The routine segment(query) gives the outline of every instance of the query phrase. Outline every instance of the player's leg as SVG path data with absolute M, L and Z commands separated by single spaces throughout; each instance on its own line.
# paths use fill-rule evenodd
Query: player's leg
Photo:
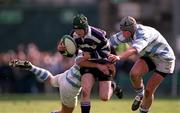
M 144 92 L 144 86 L 142 76 L 149 71 L 148 65 L 147 64 L 145 60 L 143 59 L 138 59 L 135 63 L 130 72 L 130 76 L 131 82 L 133 87 L 137 93 L 137 96 L 136 96 L 131 108 L 133 111 L 138 109 L 140 105 Z
M 109 75 L 105 75 L 101 72 L 99 72 L 99 77 L 98 75 L 99 83 L 99 95 L 101 99 L 101 100 L 106 101 L 108 101 L 110 99 L 112 95 L 114 90 L 118 88 L 115 87 L 117 87 L 116 83 L 113 81 L 112 81 L 116 71 L 114 64 L 106 64 L 108 67 L 111 74 Z M 98 69 L 97 71 L 99 71 Z
M 99 95 L 101 99 L 101 100 L 106 101 L 108 101 L 111 97 L 113 93 L 113 89 L 111 85 L 112 83 L 112 81 L 99 81 Z
M 155 72 L 149 80 L 147 84 L 145 89 L 145 93 L 140 107 L 140 113 L 147 113 L 151 105 L 153 100 L 154 100 L 154 93 L 160 84 L 164 79 L 164 77 L 158 73 Z
M 90 105 L 90 100 L 91 90 L 95 82 L 95 79 L 93 75 L 89 73 L 85 73 L 87 74 L 82 75 L 81 80 L 82 91 L 81 100 L 81 113 L 89 113 L 90 111 L 91 103 Z
M 154 63 L 155 61 L 156 69 L 153 75 L 149 80 L 146 86 L 145 91 L 145 95 L 144 95 L 140 109 L 140 113 L 147 113 L 154 99 L 154 93 L 160 84 L 164 79 L 164 77 L 165 77 L 169 74 L 173 73 L 175 65 L 175 61 L 163 61 L 159 59 L 153 59 Z
M 74 84 L 70 84 L 72 83 L 68 81 L 67 78 L 66 79 L 68 73 L 66 72 L 64 73 L 63 73 L 59 76 L 58 80 L 59 90 L 60 98 L 62 103 L 62 107 L 60 111 L 60 113 L 72 113 L 74 109 L 77 106 L 78 98 L 79 93 L 80 95 L 81 87 L 76 87 L 72 85 Z
M 60 113 L 72 113 L 74 109 L 74 107 L 67 107 L 66 105 L 62 104 L 62 107 Z
M 10 63 L 9 61 L 9 65 L 13 67 L 19 67 L 17 68 L 28 70 L 32 72 L 37 78 L 39 80 L 42 82 L 46 82 L 46 81 L 50 83 L 52 86 L 57 87 L 58 87 L 58 85 L 57 80 L 58 76 L 53 76 L 52 73 L 51 73 L 47 70 L 43 68 L 41 68 L 32 64 L 31 63 L 31 62 L 24 60 L 12 60 Z
M 57 111 L 50 112 L 53 113 L 72 113 L 74 109 L 74 107 L 68 107 L 62 103 L 62 105 L 61 110 Z
M 96 69 L 94 75 L 98 77 L 99 83 L 99 95 L 101 99 L 101 100 L 106 101 L 110 99 L 113 93 L 114 92 L 119 99 L 121 99 L 123 94 L 122 92 L 122 88 L 113 81 L 113 79 L 115 75 L 116 69 L 114 64 L 112 64 L 106 63 L 108 64 L 103 64 L 106 65 L 109 69 L 110 75 L 106 75 L 102 72 L 100 70 Z

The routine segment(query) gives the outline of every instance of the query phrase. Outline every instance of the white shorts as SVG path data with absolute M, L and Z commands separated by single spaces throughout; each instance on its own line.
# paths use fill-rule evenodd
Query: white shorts
M 81 88 L 76 88 L 74 87 L 70 84 L 69 83 L 66 79 L 66 72 L 63 73 L 56 76 L 60 76 L 58 77 L 58 81 L 60 96 L 61 102 L 68 107 L 73 107 L 77 106 L 78 98 L 78 96 L 81 90 Z
M 164 73 L 173 73 L 174 72 L 175 64 L 175 60 L 171 61 L 165 61 L 160 59 L 154 58 L 152 58 L 152 60 L 156 66 L 156 70 Z

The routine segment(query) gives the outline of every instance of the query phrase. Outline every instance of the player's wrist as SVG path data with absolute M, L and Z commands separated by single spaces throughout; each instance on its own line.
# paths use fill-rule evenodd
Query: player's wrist
M 117 56 L 117 60 L 121 60 L 121 56 Z

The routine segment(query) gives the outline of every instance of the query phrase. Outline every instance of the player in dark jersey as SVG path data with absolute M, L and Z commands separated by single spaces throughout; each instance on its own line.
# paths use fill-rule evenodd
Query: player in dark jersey
M 106 37 L 106 32 L 102 30 L 88 25 L 88 21 L 86 17 L 84 15 L 80 14 L 77 14 L 73 20 L 73 30 L 70 35 L 73 37 L 77 45 L 78 49 L 82 50 L 82 51 L 90 54 L 90 58 L 89 61 L 96 62 L 98 66 L 98 63 L 102 64 L 107 65 L 107 69 L 103 69 L 107 71 L 109 67 L 108 66 L 110 63 L 107 59 L 111 51 L 110 46 Z M 90 111 L 90 98 L 91 90 L 94 84 L 96 79 L 99 80 L 99 95 L 101 99 L 102 100 L 106 101 L 110 99 L 112 95 L 113 91 L 115 91 L 115 92 L 119 98 L 122 98 L 122 90 L 120 87 L 116 87 L 116 85 L 111 81 L 113 80 L 112 73 L 109 71 L 105 74 L 96 68 L 81 68 L 80 71 L 83 76 L 82 75 L 81 82 L 82 90 L 81 103 L 81 107 L 82 113 L 89 113 Z M 61 51 L 61 47 L 59 47 L 60 52 Z M 113 68 L 115 67 L 110 67 Z

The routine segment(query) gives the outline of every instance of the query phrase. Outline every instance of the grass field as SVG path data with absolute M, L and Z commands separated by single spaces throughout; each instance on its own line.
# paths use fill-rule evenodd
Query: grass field
M 0 95 L 0 113 L 49 113 L 54 110 L 58 109 L 60 107 L 60 103 L 58 95 Z M 131 102 L 132 102 L 132 98 L 127 98 L 120 100 L 114 98 L 107 102 L 103 102 L 98 99 L 93 99 L 92 102 L 92 106 L 91 113 L 138 113 L 138 111 L 133 112 L 133 111 L 130 110 Z M 176 98 L 176 99 L 167 98 L 169 99 L 161 98 L 160 99 L 156 99 L 156 101 L 154 102 L 150 113 L 180 113 L 180 99 Z M 79 103 L 74 112 L 75 113 L 80 113 L 80 108 Z

